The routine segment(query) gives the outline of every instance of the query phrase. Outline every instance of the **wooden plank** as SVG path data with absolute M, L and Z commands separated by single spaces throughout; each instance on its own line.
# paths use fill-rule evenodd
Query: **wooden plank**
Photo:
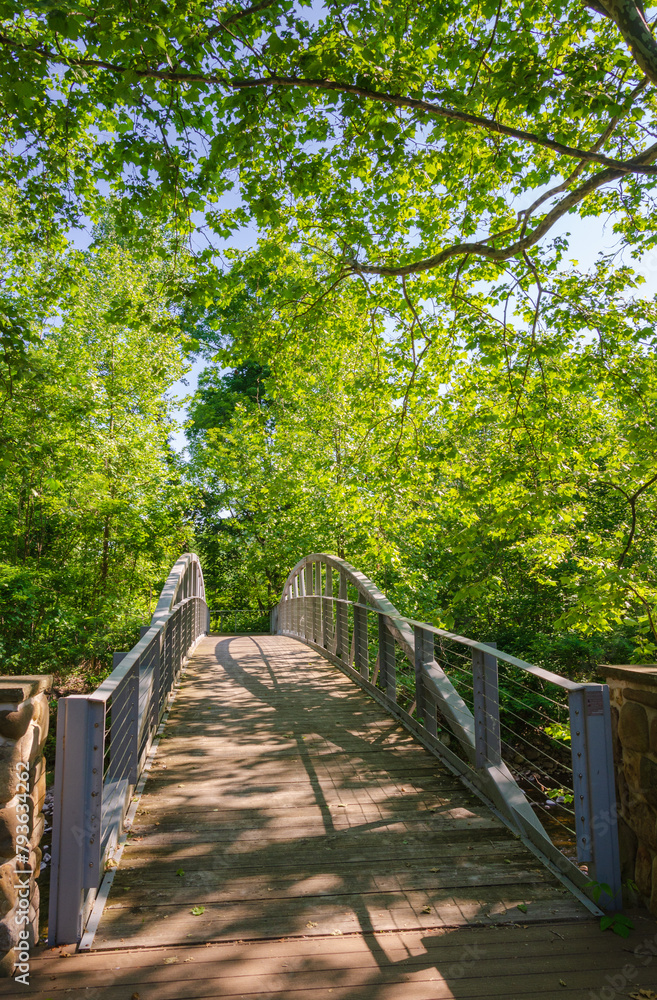
M 428 954 L 434 962 L 455 961 L 466 947 L 484 956 L 488 951 L 496 957 L 518 957 L 519 949 L 530 948 L 532 955 L 561 954 L 599 955 L 620 952 L 631 955 L 637 944 L 651 939 L 657 952 L 657 938 L 654 921 L 644 920 L 644 926 L 635 918 L 637 929 L 626 941 L 607 933 L 602 935 L 595 919 L 575 923 L 510 925 L 421 931 L 354 934 L 337 937 L 267 939 L 254 942 L 226 942 L 201 945 L 180 944 L 174 948 L 121 949 L 65 956 L 62 949 L 37 948 L 32 958 L 34 972 L 67 974 L 81 968 L 88 970 L 108 970 L 159 967 L 167 955 L 176 954 L 180 960 L 191 956 L 197 963 L 221 962 L 222 967 L 247 963 L 248 967 L 262 959 L 298 960 L 301 964 L 323 955 L 347 958 L 347 966 L 355 964 L 362 955 L 367 965 L 374 954 L 378 964 L 424 961 Z M 644 946 L 642 954 L 648 954 Z
M 542 988 L 559 986 L 560 979 L 574 987 L 591 981 L 593 970 L 582 970 L 581 956 L 576 954 L 512 955 L 483 958 L 477 951 L 462 948 L 451 957 L 443 960 L 443 972 L 425 958 L 412 960 L 402 958 L 399 963 L 378 964 L 374 955 L 360 955 L 351 963 L 342 956 L 322 956 L 322 963 L 308 970 L 307 959 L 297 962 L 280 962 L 270 959 L 243 961 L 228 964 L 201 962 L 195 957 L 181 959 L 176 955 L 166 955 L 179 961 L 168 963 L 177 969 L 167 969 L 162 959 L 161 968 L 165 973 L 157 984 L 163 987 L 162 998 L 175 997 L 174 989 L 183 987 L 185 997 L 208 995 L 208 987 L 214 989 L 214 996 L 236 995 L 242 991 L 258 995 L 269 992 L 295 991 L 316 989 L 326 974 L 334 974 L 341 988 L 371 985 L 441 983 L 453 989 L 450 979 L 471 995 L 481 995 L 482 980 L 494 984 L 490 995 L 500 995 L 500 987 L 520 986 L 519 978 L 530 977 L 535 990 L 541 978 L 546 980 Z M 121 988 L 139 989 L 153 982 L 153 967 L 135 969 L 121 976 Z M 596 978 L 602 980 L 617 967 L 619 956 L 608 952 L 597 955 Z M 71 973 L 51 978 L 42 986 L 53 993 L 70 989 Z M 85 972 L 85 989 L 107 986 L 107 973 Z M 475 957 L 477 962 L 485 961 L 485 977 L 474 974 Z M 450 966 L 462 968 L 465 974 L 458 978 L 447 971 Z
M 169 945 L 187 939 L 193 941 L 248 939 L 305 934 L 316 935 L 355 933 L 365 930 L 381 931 L 492 923 L 518 922 L 518 904 L 527 904 L 527 911 L 521 916 L 526 922 L 572 919 L 578 911 L 568 893 L 558 897 L 554 888 L 543 884 L 516 883 L 512 886 L 481 886 L 429 891 L 415 890 L 317 896 L 305 898 L 278 898 L 253 900 L 245 899 L 237 903 L 208 903 L 199 917 L 193 914 L 192 909 L 171 903 L 163 896 L 156 907 L 152 898 L 145 906 L 131 906 L 124 900 L 110 903 L 105 912 L 95 948 L 113 947 L 117 940 L 130 940 L 132 946 L 144 946 L 156 943 Z

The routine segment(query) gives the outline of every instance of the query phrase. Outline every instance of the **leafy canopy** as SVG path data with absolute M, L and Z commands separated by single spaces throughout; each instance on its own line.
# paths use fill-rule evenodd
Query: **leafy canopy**
M 638 2 L 607 0 L 588 4 L 575 0 L 486 0 L 470 6 L 450 0 L 404 5 L 388 0 L 329 0 L 321 7 L 291 0 L 262 0 L 247 6 L 210 0 L 174 0 L 170 3 L 84 0 L 4 0 L 0 5 L 0 81 L 6 173 L 20 185 L 26 203 L 49 222 L 97 212 L 99 198 L 109 189 L 127 194 L 148 218 L 176 215 L 183 229 L 201 221 L 210 240 L 227 235 L 249 220 L 293 239 L 312 241 L 316 233 L 338 272 L 379 275 L 462 269 L 519 259 L 569 213 L 613 213 L 626 241 L 645 249 L 653 244 L 657 145 L 653 142 L 657 49 Z M 241 207 L 227 207 L 223 195 L 239 191 Z

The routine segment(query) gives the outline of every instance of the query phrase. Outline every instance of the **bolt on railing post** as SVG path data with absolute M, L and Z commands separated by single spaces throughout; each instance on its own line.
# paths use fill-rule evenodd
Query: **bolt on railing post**
M 587 684 L 569 694 L 569 700 L 575 819 L 577 839 L 578 862 L 588 864 L 590 880 L 608 885 L 612 894 L 603 893 L 598 904 L 605 909 L 619 909 L 622 905 L 622 893 L 615 790 L 609 688 L 604 684 Z
M 475 763 L 477 767 L 484 767 L 488 765 L 499 765 L 502 759 L 499 708 L 499 695 L 497 658 L 493 655 L 474 648 L 472 654 L 473 688 L 473 710 L 475 730 Z M 495 644 L 489 643 L 490 647 L 495 648 Z

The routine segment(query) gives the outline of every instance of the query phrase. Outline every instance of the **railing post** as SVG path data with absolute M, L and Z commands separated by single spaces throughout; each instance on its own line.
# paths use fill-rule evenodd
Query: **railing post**
M 299 636 L 302 634 L 303 616 L 303 596 L 302 592 L 303 588 L 302 571 L 294 575 L 295 602 L 295 606 L 294 610 L 295 614 L 295 623 L 294 633 Z
M 358 603 L 353 606 L 354 622 L 354 666 L 364 678 L 369 679 L 368 658 L 367 627 L 367 610 L 363 603 Z
M 153 666 L 152 675 L 151 716 L 150 726 L 155 730 L 159 724 L 160 710 L 160 680 L 161 658 L 161 632 L 159 632 L 155 641 L 152 645 Z
M 384 613 L 378 612 L 379 678 L 385 686 L 385 690 L 389 699 L 396 702 L 396 665 L 394 639 L 386 624 L 386 618 Z
M 336 648 L 335 655 L 342 660 L 348 661 L 349 657 L 348 629 L 347 606 L 347 582 L 346 575 L 341 570 L 339 585 L 339 599 L 336 605 Z
M 418 721 L 422 720 L 425 727 L 431 735 L 437 736 L 435 703 L 430 699 L 424 679 L 424 670 L 432 665 L 434 658 L 434 640 L 433 633 L 418 626 L 414 626 L 415 677 L 416 693 L 416 717 Z
M 312 640 L 313 636 L 312 607 L 312 596 L 313 590 L 312 577 L 313 573 L 312 568 L 312 563 L 306 563 L 303 576 L 304 584 L 304 630 L 303 635 L 306 640 Z
M 323 618 L 323 645 L 327 650 L 331 648 L 332 638 L 335 628 L 333 605 L 332 567 L 327 563 L 325 567 L 324 605 Z
M 589 864 L 589 875 L 592 881 L 607 884 L 611 890 L 611 897 L 604 892 L 598 904 L 606 909 L 621 909 L 622 895 L 613 758 L 609 689 L 606 684 L 587 684 L 569 694 L 574 803 L 578 853 L 578 862 Z
M 105 717 L 105 703 L 85 696 L 70 696 L 60 699 L 58 706 L 55 769 L 53 826 L 48 941 L 50 945 L 77 943 L 81 935 L 86 888 L 97 888 L 100 881 L 100 851 Z
M 475 732 L 475 763 L 477 767 L 484 767 L 488 765 L 499 765 L 501 761 L 501 743 L 499 709 L 499 694 L 497 658 L 491 653 L 485 653 L 477 649 L 472 649 L 473 688 L 473 709 Z M 491 648 L 495 648 L 495 644 L 490 643 Z
M 322 601 L 321 596 L 322 592 L 321 563 L 317 560 L 314 564 L 315 568 L 313 596 L 313 641 L 318 644 L 321 642 L 322 630 Z

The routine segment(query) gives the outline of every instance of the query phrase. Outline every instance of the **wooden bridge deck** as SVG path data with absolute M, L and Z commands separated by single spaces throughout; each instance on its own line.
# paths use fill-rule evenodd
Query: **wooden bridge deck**
M 434 1000 L 473 997 L 602 997 L 615 976 L 620 996 L 657 981 L 653 962 L 631 957 L 635 944 L 601 933 L 594 918 L 479 801 L 374 702 L 337 669 L 301 643 L 278 636 L 206 637 L 195 651 L 173 707 L 91 951 L 60 959 L 58 948 L 35 959 L 31 986 L 20 991 L 42 997 L 101 1000 L 256 997 L 289 1000 Z M 655 942 L 653 926 L 647 921 L 641 938 Z M 619 971 L 633 963 L 633 976 Z

